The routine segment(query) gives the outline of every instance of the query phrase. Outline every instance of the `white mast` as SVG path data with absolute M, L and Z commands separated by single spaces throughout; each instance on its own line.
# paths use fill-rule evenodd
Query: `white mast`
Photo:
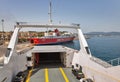
M 49 19 L 49 24 L 52 25 L 52 8 L 51 10 L 52 6 L 52 2 L 51 4 L 52 1 L 50 0 L 49 5 L 49 13 L 48 11 Z M 47 35 L 46 36 L 50 35 L 48 33 L 48 27 L 47 30 Z
M 49 14 L 48 12 L 49 16 L 49 24 L 52 24 L 52 1 L 50 0 L 49 7 Z

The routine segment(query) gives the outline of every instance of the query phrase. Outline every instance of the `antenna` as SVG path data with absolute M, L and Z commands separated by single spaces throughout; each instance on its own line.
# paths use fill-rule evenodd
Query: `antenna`
M 52 24 L 52 1 L 50 0 L 49 7 L 49 14 L 48 12 L 49 16 L 49 23 Z

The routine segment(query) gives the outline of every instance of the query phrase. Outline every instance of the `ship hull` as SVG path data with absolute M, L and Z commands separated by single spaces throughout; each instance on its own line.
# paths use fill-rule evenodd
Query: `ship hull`
M 58 38 L 60 37 L 52 38 L 31 38 L 31 43 L 33 43 L 35 45 L 39 45 L 52 44 L 57 44 L 66 42 L 73 41 L 75 37 L 74 36 L 72 37 L 66 37 Z

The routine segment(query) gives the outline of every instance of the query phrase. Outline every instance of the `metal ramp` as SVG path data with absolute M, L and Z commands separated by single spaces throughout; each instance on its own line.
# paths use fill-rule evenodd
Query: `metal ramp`
M 55 81 L 60 82 L 79 82 L 79 80 L 77 80 L 75 76 L 72 74 L 71 69 L 72 68 L 43 68 L 45 69 L 40 69 L 36 72 L 33 72 L 36 70 L 33 70 L 31 77 L 27 78 L 30 79 L 29 82 L 57 82 Z

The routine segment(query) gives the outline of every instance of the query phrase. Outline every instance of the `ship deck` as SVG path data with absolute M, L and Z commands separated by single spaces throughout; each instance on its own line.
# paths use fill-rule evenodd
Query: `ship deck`
M 28 82 L 57 82 L 55 81 L 60 82 L 79 82 L 79 80 L 77 80 L 75 76 L 72 74 L 71 69 L 72 68 L 62 68 L 58 67 L 60 68 L 46 68 L 36 69 L 32 69 L 32 72 L 29 72 L 32 74 L 31 77 L 29 77 L 26 79 L 30 81 Z
M 39 64 L 35 65 L 37 64 L 34 64 L 34 68 L 29 71 L 26 82 L 57 82 L 55 81 L 60 82 L 79 82 L 78 78 L 77 80 L 76 78 L 72 73 L 71 66 L 70 66 L 68 62 L 67 64 L 68 58 L 68 56 L 70 57 L 73 55 L 74 49 L 71 49 L 70 47 L 70 49 L 64 46 L 59 45 L 55 45 L 49 46 L 51 45 L 47 45 L 45 46 L 34 46 L 34 47 L 31 51 L 33 56 L 35 56 L 37 52 L 37 55 L 38 53 L 40 58 L 39 60 Z M 59 57 L 60 57 L 59 62 L 55 62 L 58 60 L 55 60 Z M 71 56 L 69 55 L 66 55 L 67 54 L 71 54 Z M 64 60 L 61 58 L 65 58 Z M 30 55 L 29 53 L 28 57 Z M 50 59 L 48 59 L 49 58 L 50 56 Z M 69 62 L 71 61 L 70 59 Z M 47 60 L 46 59 L 47 57 Z
M 26 81 L 27 82 L 61 82 L 79 82 L 74 75 L 73 75 L 70 67 L 64 67 L 66 66 L 70 66 L 69 63 L 72 60 L 67 61 L 67 59 L 70 59 L 75 51 L 73 49 L 62 46 L 55 45 L 53 46 L 34 46 L 31 50 L 26 49 L 31 47 L 27 45 L 22 45 L 20 46 L 19 44 L 19 50 L 17 50 L 17 53 L 14 53 L 9 64 L 0 69 L 0 82 L 3 82 L 4 79 L 7 82 L 11 82 L 7 80 L 12 77 L 12 73 L 11 70 L 15 70 L 14 72 L 19 72 L 21 70 L 25 70 L 26 68 L 26 54 L 30 55 L 30 52 L 32 52 L 32 55 L 36 55 L 33 53 L 39 53 L 40 57 L 44 55 L 46 55 L 45 58 L 49 55 L 47 55 L 46 54 L 48 54 L 53 57 L 57 57 L 52 55 L 55 55 L 65 57 L 66 60 L 62 62 L 55 63 L 53 62 L 57 60 L 52 58 L 51 59 L 49 63 L 48 61 L 44 60 L 45 61 L 41 64 L 39 64 L 39 67 L 37 67 L 29 71 Z M 90 58 L 89 57 L 88 59 L 86 55 L 80 55 L 80 59 L 82 63 L 86 64 L 86 62 L 82 62 L 85 60 L 90 62 L 92 63 L 88 63 L 92 66 L 90 67 L 87 63 L 87 67 L 83 66 L 83 71 L 85 75 L 85 77 L 92 78 L 94 77 L 94 82 L 116 82 L 120 82 L 120 70 L 119 72 L 120 66 L 112 66 L 105 68 L 104 66 L 102 67 L 101 68 L 98 66 L 101 66 L 103 62 L 102 62 L 99 60 L 95 61 L 95 57 L 94 60 Z M 19 63 L 22 68 L 18 68 Z M 24 50 L 23 46 L 26 48 Z M 40 62 L 42 61 L 40 60 L 39 60 Z M 72 55 L 67 55 L 70 54 Z M 16 70 L 14 69 L 18 69 L 17 70 Z M 62 60 L 61 58 L 60 60 Z M 47 62 L 47 64 L 45 63 Z M 59 52 L 61 53 L 58 53 Z M 16 62 L 13 62 L 14 61 Z M 94 68 L 95 67 L 97 68 Z M 103 68 L 104 67 L 104 70 Z M 104 78 L 104 81 L 103 80 Z

